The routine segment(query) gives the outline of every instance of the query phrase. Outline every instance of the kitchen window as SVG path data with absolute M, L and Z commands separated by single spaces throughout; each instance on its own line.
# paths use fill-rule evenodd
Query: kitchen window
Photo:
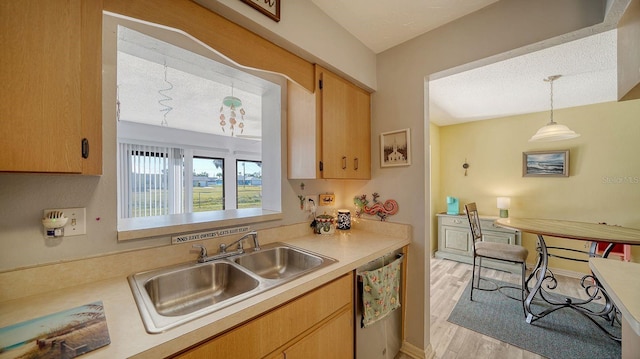
M 254 161 L 236 160 L 236 166 L 238 177 L 236 188 L 236 208 L 261 208 L 262 188 L 262 163 L 259 161 Z
M 259 222 L 278 218 L 281 211 L 280 195 L 281 191 L 280 124 L 283 77 L 239 68 L 189 36 L 181 33 L 179 42 L 170 30 L 106 16 L 106 29 L 111 26 L 116 35 L 115 80 L 118 151 L 118 224 L 119 240 L 162 234 L 169 235 L 193 230 Z M 170 38 L 171 42 L 162 40 L 163 36 Z

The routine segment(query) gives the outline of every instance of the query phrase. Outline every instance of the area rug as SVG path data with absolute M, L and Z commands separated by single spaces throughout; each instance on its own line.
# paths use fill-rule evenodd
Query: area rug
M 530 324 L 526 323 L 521 302 L 509 298 L 497 291 L 474 291 L 474 302 L 469 300 L 470 285 L 468 285 L 461 296 L 449 317 L 448 321 L 452 323 L 551 359 L 621 358 L 621 347 L 620 343 L 611 339 L 587 318 L 572 309 L 564 308 L 556 311 Z M 617 323 L 614 327 L 598 318 L 599 322 L 617 336 L 620 337 L 620 327 Z M 535 312 L 543 307 L 536 301 Z M 519 296 L 518 290 L 514 290 L 510 295 Z M 495 280 L 500 285 L 507 284 Z

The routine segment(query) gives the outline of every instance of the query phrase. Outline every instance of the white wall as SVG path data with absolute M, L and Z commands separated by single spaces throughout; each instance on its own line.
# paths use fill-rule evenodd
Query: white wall
M 281 46 L 313 63 L 317 63 L 348 78 L 362 87 L 371 90 L 376 90 L 376 58 L 374 53 L 322 11 L 310 0 L 281 1 L 281 20 L 276 22 L 240 1 L 236 0 L 195 0 L 196 2 L 257 33 L 274 43 Z
M 411 284 L 408 288 L 409 297 L 406 330 L 408 342 L 429 352 L 429 271 L 430 239 L 431 227 L 429 187 L 430 183 L 428 156 L 429 140 L 429 130 L 427 114 L 428 95 L 424 80 L 431 75 L 445 70 L 491 57 L 512 56 L 518 52 L 526 52 L 525 46 L 549 39 L 601 21 L 603 15 L 596 9 L 588 10 L 584 1 L 501 1 L 449 24 L 404 43 L 378 55 L 377 62 L 378 88 L 373 97 L 372 125 L 373 163 L 372 181 L 358 190 L 367 193 L 378 191 L 383 197 L 397 199 L 401 211 L 391 220 L 414 225 L 413 240 L 408 260 L 410 264 L 408 278 Z M 413 166 L 391 169 L 379 167 L 379 142 L 378 133 L 408 127 L 412 129 Z

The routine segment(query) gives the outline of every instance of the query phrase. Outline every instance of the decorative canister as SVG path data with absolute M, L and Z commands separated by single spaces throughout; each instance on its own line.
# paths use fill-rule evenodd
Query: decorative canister
M 333 234 L 335 230 L 335 223 L 334 225 L 335 218 L 331 215 L 327 214 L 318 215 L 315 219 L 315 234 Z
M 341 230 L 349 230 L 351 227 L 351 218 L 350 211 L 345 209 L 341 209 L 343 210 L 338 210 L 337 223 L 337 228 Z

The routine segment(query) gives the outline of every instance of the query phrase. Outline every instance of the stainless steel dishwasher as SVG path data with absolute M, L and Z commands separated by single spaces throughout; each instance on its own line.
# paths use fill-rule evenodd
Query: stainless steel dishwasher
M 363 307 L 362 298 L 362 283 L 360 273 L 380 268 L 402 257 L 402 249 L 389 253 L 356 269 L 355 283 L 354 287 L 356 292 L 355 295 L 356 301 L 354 313 L 355 338 L 356 342 L 355 349 L 355 359 L 393 359 L 399 352 L 402 342 L 401 334 L 402 332 L 402 325 L 401 308 L 397 308 L 382 319 L 369 326 L 362 328 L 362 318 Z M 402 286 L 402 277 L 400 281 Z

